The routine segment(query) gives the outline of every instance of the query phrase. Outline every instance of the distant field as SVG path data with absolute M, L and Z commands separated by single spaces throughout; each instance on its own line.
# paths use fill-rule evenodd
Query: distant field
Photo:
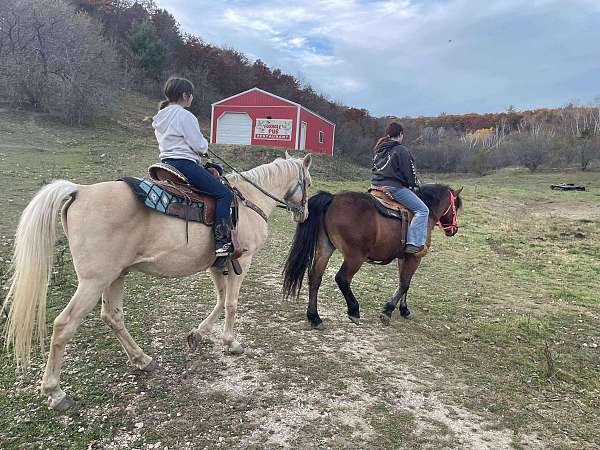
M 391 327 L 383 328 L 377 313 L 397 284 L 394 266 L 365 266 L 352 283 L 362 308 L 363 324 L 357 327 L 345 317 L 345 303 L 332 278 L 341 262 L 339 255 L 332 258 L 321 290 L 320 311 L 327 328 L 322 332 L 310 330 L 305 321 L 305 294 L 300 302 L 280 300 L 280 274 L 295 227 L 286 213 L 277 212 L 270 223 L 270 242 L 256 260 L 241 291 L 237 329 L 248 351 L 239 358 L 222 353 L 217 335 L 214 344 L 189 354 L 185 344 L 186 333 L 209 313 L 215 301 L 211 283 L 206 275 L 177 280 L 157 280 L 133 274 L 126 279 L 126 323 L 138 343 L 161 364 L 161 371 L 148 377 L 134 374 L 126 367 L 126 358 L 113 334 L 100 320 L 99 307 L 85 321 L 68 349 L 61 383 L 79 406 L 63 417 L 47 410 L 38 388 L 44 361 L 38 354 L 29 373 L 17 376 L 10 355 L 0 352 L 0 448 L 297 448 L 598 448 L 600 393 L 600 172 L 542 172 L 533 175 L 521 170 L 509 170 L 485 177 L 439 177 L 424 175 L 424 179 L 465 187 L 459 234 L 452 239 L 435 230 L 432 248 L 415 277 L 408 301 L 415 319 L 408 322 L 394 316 Z M 0 217 L 0 280 L 4 290 L 13 235 L 20 211 L 38 188 L 53 178 L 67 178 L 80 184 L 113 179 L 125 174 L 143 174 L 157 153 L 149 125 L 140 119 L 152 113 L 153 103 L 131 98 L 124 116 L 92 128 L 68 128 L 33 114 L 0 112 L 0 182 L 4 196 L 4 210 Z M 313 191 L 365 190 L 369 171 L 338 160 L 316 158 Z M 58 262 L 49 300 L 49 325 L 71 296 L 76 284 L 65 241 L 57 246 Z M 273 158 L 279 151 L 218 147 L 234 163 L 245 169 Z M 585 183 L 589 192 L 555 192 L 548 187 L 555 182 Z M 550 356 L 555 370 L 547 371 Z

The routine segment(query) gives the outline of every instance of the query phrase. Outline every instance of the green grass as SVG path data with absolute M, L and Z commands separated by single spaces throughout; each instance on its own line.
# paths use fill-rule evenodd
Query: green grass
M 190 355 L 185 347 L 185 334 L 209 313 L 215 301 L 210 280 L 204 275 L 177 280 L 159 280 L 132 273 L 126 281 L 126 324 L 139 345 L 158 360 L 163 370 L 148 377 L 130 372 L 118 342 L 100 319 L 98 307 L 84 322 L 68 349 L 61 383 L 77 402 L 77 409 L 61 417 L 47 410 L 38 391 L 44 360 L 37 354 L 29 373 L 17 374 L 9 353 L 0 353 L 0 448 L 145 448 L 160 441 L 162 448 L 270 448 L 283 447 L 380 448 L 502 447 L 591 448 L 599 446 L 600 351 L 598 279 L 600 272 L 600 172 L 543 172 L 531 174 L 523 170 L 507 170 L 485 177 L 424 175 L 424 179 L 464 187 L 464 209 L 459 217 L 460 232 L 451 240 L 434 230 L 432 248 L 413 280 L 408 302 L 415 318 L 408 322 L 395 317 L 387 329 L 378 323 L 377 313 L 396 287 L 395 266 L 364 266 L 352 283 L 360 303 L 363 323 L 359 328 L 347 321 L 345 303 L 332 278 L 342 261 L 338 252 L 332 258 L 320 292 L 319 309 L 327 327 L 323 332 L 310 331 L 305 322 L 305 292 L 299 301 L 280 301 L 280 273 L 295 228 L 287 214 L 278 211 L 270 222 L 270 242 L 256 259 L 241 291 L 237 329 L 248 350 L 241 358 L 223 354 L 218 340 Z M 157 154 L 150 125 L 141 118 L 153 113 L 154 103 L 132 97 L 117 120 L 107 120 L 93 128 L 68 128 L 45 117 L 26 113 L 0 112 L 0 182 L 5 194 L 4 212 L 0 217 L 0 283 L 5 290 L 13 235 L 19 214 L 36 190 L 51 179 L 63 177 L 82 184 L 144 173 Z M 344 161 L 316 156 L 313 170 L 314 191 L 365 190 L 370 172 Z M 48 324 L 61 311 L 77 285 L 64 238 L 57 244 L 58 259 L 48 301 Z M 220 146 L 215 149 L 243 170 L 282 155 L 278 149 Z M 589 192 L 559 192 L 548 189 L 553 182 L 583 183 Z M 554 360 L 554 372 L 549 374 L 546 347 Z

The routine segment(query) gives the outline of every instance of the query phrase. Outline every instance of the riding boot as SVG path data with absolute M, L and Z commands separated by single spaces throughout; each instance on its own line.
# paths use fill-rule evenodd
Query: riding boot
M 228 220 L 222 219 L 214 225 L 215 254 L 218 257 L 227 257 L 233 253 L 233 245 L 231 239 L 231 226 Z
M 410 255 L 418 254 L 419 253 L 423 251 L 425 246 L 416 246 L 412 244 L 406 244 L 404 253 Z

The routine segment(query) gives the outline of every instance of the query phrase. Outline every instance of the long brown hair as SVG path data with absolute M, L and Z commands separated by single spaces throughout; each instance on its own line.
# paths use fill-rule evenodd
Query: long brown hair
M 386 129 L 386 135 L 378 139 L 372 150 L 375 152 L 377 152 L 378 147 L 382 144 L 390 140 L 399 136 L 404 133 L 403 126 L 399 123 L 395 122 L 391 122 Z
M 166 99 L 159 103 L 159 110 L 161 110 L 167 106 L 171 103 L 175 103 L 179 102 L 182 98 L 185 93 L 189 96 L 193 94 L 194 90 L 194 86 L 192 82 L 187 79 L 183 78 L 175 77 L 170 77 L 166 82 L 164 88 L 164 95 Z

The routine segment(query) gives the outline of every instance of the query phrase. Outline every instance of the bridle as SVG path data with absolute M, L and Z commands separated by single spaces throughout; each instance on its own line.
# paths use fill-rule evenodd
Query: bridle
M 286 206 L 279 206 L 285 208 L 290 211 L 299 213 L 303 213 L 305 209 L 308 195 L 307 177 L 306 176 L 304 165 L 300 164 L 297 168 L 298 168 L 298 177 L 297 182 L 293 188 L 286 195 L 284 199 Z M 295 195 L 299 188 L 301 191 L 302 195 L 300 203 L 288 199 Z
M 447 234 L 453 235 L 457 233 L 458 229 L 457 221 L 456 200 L 456 196 L 454 192 L 450 189 L 450 205 L 437 221 L 437 225 Z M 452 210 L 452 217 L 450 223 L 442 223 L 441 219 L 447 215 Z
M 304 212 L 307 200 L 307 188 L 306 183 L 307 183 L 303 164 L 299 168 L 299 175 L 297 184 L 294 188 L 293 192 L 287 194 L 283 200 L 278 198 L 246 177 L 238 170 L 209 148 L 208 152 L 248 183 L 265 195 L 275 201 L 278 207 L 283 208 L 297 214 L 303 214 Z M 288 200 L 288 198 L 294 195 L 300 185 L 302 189 L 302 199 L 300 203 Z

